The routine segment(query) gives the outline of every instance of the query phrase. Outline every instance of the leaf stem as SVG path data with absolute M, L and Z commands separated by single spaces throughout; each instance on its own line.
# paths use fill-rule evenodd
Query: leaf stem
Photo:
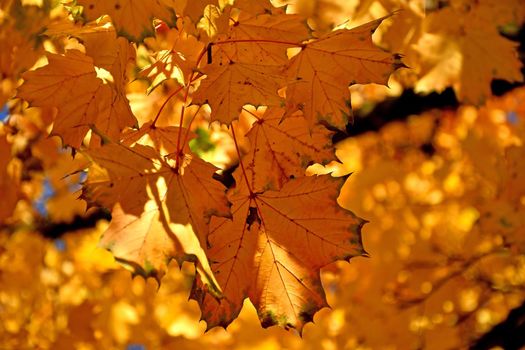
M 242 107 L 242 111 L 243 110 L 251 115 L 259 121 L 261 121 L 262 118 L 261 118 L 251 111 L 247 109 L 244 107 Z
M 190 88 L 193 82 L 199 77 L 198 72 L 198 68 L 201 61 L 207 51 L 207 45 L 201 51 L 196 61 L 195 68 L 191 74 L 188 82 L 185 87 L 186 89 L 184 97 L 183 105 L 181 109 L 180 121 L 179 126 L 183 128 L 184 114 L 189 93 Z M 178 133 L 176 152 L 176 165 L 178 168 L 181 154 L 183 153 L 181 149 L 181 132 Z M 191 126 L 192 121 L 193 123 L 194 118 L 192 118 L 187 128 L 188 130 Z
M 189 91 L 189 87 L 187 90 L 186 88 L 183 104 L 181 110 L 179 127 L 181 131 L 183 127 L 184 114 L 185 112 L 186 103 Z M 179 165 L 179 159 L 182 153 L 183 153 L 180 147 L 181 136 L 182 132 L 179 131 L 177 139 L 176 156 L 176 165 L 178 169 Z M 190 86 L 190 82 L 189 81 L 188 86 Z
M 181 91 L 184 87 L 185 86 L 181 86 L 169 95 L 163 103 L 155 117 L 152 123 L 151 127 L 155 127 L 155 125 L 161 114 L 163 110 L 172 97 L 174 96 Z
M 190 129 L 189 128 L 193 122 L 196 116 L 199 112 L 202 106 L 203 105 L 199 105 L 197 110 L 193 115 L 189 123 L 188 128 L 186 128 L 185 136 L 184 136 L 183 140 L 182 145 L 185 145 L 187 141 Z

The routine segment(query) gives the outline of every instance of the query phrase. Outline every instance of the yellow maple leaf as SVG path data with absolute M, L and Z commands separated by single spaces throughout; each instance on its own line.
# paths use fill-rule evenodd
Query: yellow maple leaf
M 170 24 L 175 25 L 176 20 L 173 0 L 144 0 L 140 1 L 124 0 L 77 0 L 78 5 L 83 6 L 83 16 L 89 21 L 94 20 L 104 15 L 109 15 L 116 29 L 118 34 L 127 38 L 131 41 L 140 42 L 146 37 L 154 35 L 153 19 L 158 18 Z
M 302 110 L 307 121 L 312 125 L 319 121 L 324 121 L 333 126 L 344 129 L 350 112 L 348 85 L 353 84 L 365 84 L 370 83 L 387 84 L 390 74 L 396 69 L 403 66 L 398 55 L 393 55 L 378 48 L 373 44 L 371 35 L 384 19 L 382 18 L 349 30 L 343 29 L 332 32 L 303 45 L 300 52 L 292 58 L 286 70 L 289 81 L 286 92 L 287 103 L 298 107 Z
M 124 127 L 136 124 L 136 120 L 132 113 L 125 95 L 120 91 L 98 78 L 92 58 L 76 50 L 70 50 L 64 55 L 48 54 L 48 65 L 33 71 L 26 72 L 23 76 L 26 82 L 18 89 L 18 95 L 29 102 L 31 106 L 44 107 L 57 107 L 58 111 L 53 126 L 52 134 L 61 137 L 64 144 L 78 149 L 91 125 L 95 125 L 107 135 L 112 138 L 118 139 L 120 132 Z
M 281 105 L 281 99 L 277 91 L 286 84 L 282 72 L 283 67 L 287 62 L 287 48 L 297 46 L 309 36 L 304 19 L 298 15 L 276 14 L 254 14 L 242 11 L 228 28 L 227 32 L 219 32 L 216 39 L 208 48 L 211 62 L 201 70 L 208 76 L 202 82 L 199 88 L 193 97 L 193 103 L 198 104 L 208 103 L 212 110 L 211 118 L 227 124 L 238 118 L 241 109 L 245 104 L 275 106 Z
M 449 7 L 432 14 L 426 18 L 427 32 L 422 35 L 416 45 L 415 49 L 421 56 L 421 77 L 416 86 L 416 90 L 423 91 L 428 91 L 432 89 L 442 90 L 449 86 L 453 86 L 458 98 L 464 102 L 478 105 L 491 95 L 490 84 L 493 79 L 501 79 L 513 82 L 523 81 L 523 77 L 520 70 L 521 66 L 516 50 L 517 44 L 501 36 L 494 25 L 478 14 L 475 8 L 469 13 Z M 449 18 L 461 18 L 456 22 L 449 24 Z
M 176 259 L 180 262 L 190 259 L 197 259 L 199 269 L 205 279 L 213 286 L 212 274 L 208 272 L 207 261 L 202 247 L 206 247 L 207 224 L 211 215 L 230 216 L 229 207 L 222 185 L 212 177 L 217 168 L 187 153 L 179 162 L 160 156 L 154 148 L 137 144 L 130 147 L 120 144 L 111 143 L 86 153 L 94 162 L 85 185 L 84 196 L 90 203 L 97 203 L 113 210 L 113 219 L 104 235 L 102 245 L 111 250 L 117 258 L 133 267 L 135 272 L 147 276 L 153 276 L 159 279 L 164 274 L 169 259 Z M 185 133 L 185 129 L 177 129 L 173 132 Z

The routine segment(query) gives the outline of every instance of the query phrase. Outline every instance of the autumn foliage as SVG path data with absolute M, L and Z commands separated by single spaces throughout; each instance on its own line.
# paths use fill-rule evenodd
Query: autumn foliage
M 0 127 L 0 280 L 1 336 L 7 347 L 65 348 L 116 348 L 136 342 L 153 348 L 250 346 L 252 339 L 234 336 L 251 328 L 263 347 L 318 348 L 458 348 L 471 344 L 525 300 L 524 220 L 525 188 L 523 181 L 525 94 L 518 43 L 511 41 L 525 21 L 525 7 L 520 0 L 495 0 L 405 1 L 246 1 L 113 0 L 35 1 L 0 0 L 0 66 L 2 80 L 0 102 L 8 116 Z M 433 109 L 354 137 L 347 137 L 372 108 L 411 90 L 420 94 L 454 92 L 453 108 Z M 507 95 L 494 98 L 490 85 L 496 80 L 514 84 Z M 81 226 L 82 230 L 48 242 L 34 231 L 54 238 L 60 224 L 66 232 Z M 33 269 L 40 279 L 29 292 L 17 295 L 35 277 L 24 269 Z M 109 251 L 115 260 L 143 280 L 126 275 L 101 247 Z M 276 325 L 304 336 L 304 341 L 279 329 L 261 330 Z M 251 302 L 261 326 L 253 327 L 255 316 L 245 316 Z M 23 320 L 36 311 L 29 327 Z M 318 325 L 304 327 L 316 318 Z

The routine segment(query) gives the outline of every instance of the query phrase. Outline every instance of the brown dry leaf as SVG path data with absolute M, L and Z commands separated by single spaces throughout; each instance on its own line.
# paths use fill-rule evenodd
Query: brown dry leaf
M 120 89 L 114 89 L 113 86 L 98 78 L 92 58 L 76 50 L 70 50 L 64 55 L 48 54 L 48 65 L 33 71 L 27 72 L 23 75 L 25 82 L 18 90 L 18 96 L 28 101 L 30 106 L 43 107 L 54 107 L 58 108 L 53 127 L 52 134 L 61 137 L 64 144 L 79 148 L 91 125 L 95 125 L 106 135 L 113 139 L 118 139 L 122 128 L 136 124 L 136 120 L 131 111 L 128 100 Z
M 84 6 L 83 15 L 88 21 L 94 20 L 104 15 L 109 15 L 116 29 L 118 34 L 127 38 L 131 41 L 140 42 L 146 37 L 154 35 L 153 18 L 161 19 L 169 24 L 175 24 L 176 20 L 174 9 L 175 5 L 173 0 L 144 0 L 140 1 L 126 0 L 77 0 L 78 5 Z
M 257 309 L 262 326 L 267 327 L 274 325 L 297 329 L 300 333 L 305 323 L 312 321 L 315 313 L 327 305 L 320 279 L 320 268 L 336 260 L 345 260 L 365 254 L 361 240 L 361 227 L 365 222 L 350 212 L 338 207 L 334 200 L 337 196 L 342 181 L 328 176 L 302 177 L 289 181 L 279 191 L 249 192 L 244 184 L 230 191 L 229 198 L 232 203 L 233 220 L 212 218 L 209 239 L 211 248 L 207 252 L 212 269 L 223 292 L 223 299 L 217 300 L 207 293 L 200 281 L 196 280 L 191 296 L 201 304 L 202 317 L 207 323 L 208 329 L 218 326 L 225 327 L 237 317 L 245 298 L 249 297 Z M 239 185 L 243 180 L 238 170 L 236 180 Z

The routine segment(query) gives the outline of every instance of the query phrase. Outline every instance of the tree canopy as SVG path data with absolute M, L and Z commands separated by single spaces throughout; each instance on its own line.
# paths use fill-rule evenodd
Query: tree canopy
M 525 183 L 522 177 L 525 154 L 525 89 L 523 82 L 525 47 L 525 7 L 521 0 L 402 1 L 398 0 L 196 1 L 172 0 L 0 0 L 1 81 L 0 116 L 0 347 L 51 349 L 151 349 L 200 348 L 397 349 L 518 348 L 525 345 L 520 319 L 525 313 Z

